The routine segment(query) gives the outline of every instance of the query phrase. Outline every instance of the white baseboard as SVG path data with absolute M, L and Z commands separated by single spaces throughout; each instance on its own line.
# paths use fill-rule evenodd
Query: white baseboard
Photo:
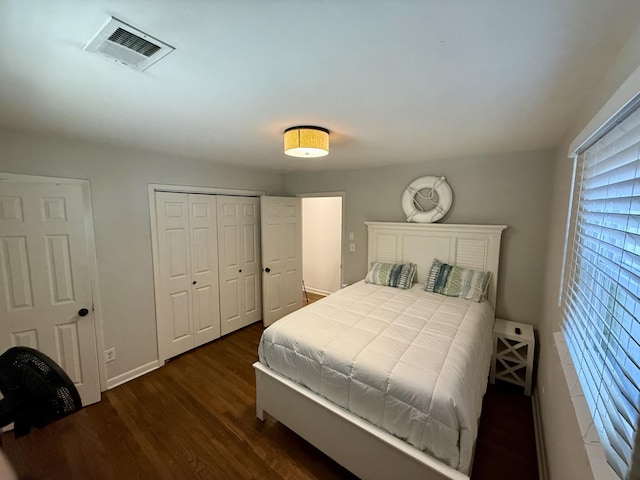
M 537 388 L 535 388 L 532 397 L 532 404 L 534 428 L 536 443 L 536 448 L 538 464 L 539 480 L 548 480 L 548 473 L 543 431 L 538 392 Z
M 136 368 L 112 378 L 107 380 L 107 388 L 108 390 L 116 387 L 141 376 L 154 370 L 160 367 L 158 360 L 156 360 Z
M 331 294 L 332 292 L 319 289 L 311 287 L 306 287 L 307 292 L 317 294 L 326 296 Z

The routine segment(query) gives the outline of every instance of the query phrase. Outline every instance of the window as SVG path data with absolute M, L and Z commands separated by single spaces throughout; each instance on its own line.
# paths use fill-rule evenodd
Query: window
M 562 297 L 563 331 L 578 375 L 609 463 L 620 477 L 626 479 L 638 474 L 632 460 L 637 438 L 640 403 L 640 110 L 638 97 L 610 123 L 601 129 L 601 135 L 577 153 L 564 289 Z

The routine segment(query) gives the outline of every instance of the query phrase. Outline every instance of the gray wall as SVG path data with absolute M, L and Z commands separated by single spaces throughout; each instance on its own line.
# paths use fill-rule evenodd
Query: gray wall
M 148 193 L 148 184 L 153 183 L 261 190 L 273 195 L 281 195 L 284 190 L 284 180 L 282 175 L 256 169 L 237 168 L 209 162 L 178 158 L 88 143 L 74 142 L 9 132 L 0 132 L 0 172 L 86 179 L 90 181 L 93 211 L 105 348 L 116 347 L 117 359 L 107 365 L 107 375 L 109 379 L 156 360 L 157 349 L 153 274 Z
M 569 145 L 630 74 L 639 67 L 640 51 L 640 24 L 613 61 L 600 89 L 593 92 L 590 100 L 576 117 L 574 128 L 567 135 L 563 144 L 559 149 L 554 164 L 554 184 L 552 208 L 548 230 L 549 243 L 546 268 L 544 301 L 542 317 L 539 326 L 539 350 L 537 384 L 537 394 L 539 399 L 550 479 L 588 480 L 593 478 L 584 447 L 566 382 L 553 341 L 553 333 L 560 331 L 561 313 L 558 302 L 568 204 L 570 194 L 573 161 L 567 157 Z
M 419 164 L 357 170 L 286 174 L 286 193 L 290 195 L 337 191 L 345 191 L 344 249 L 344 281 L 349 284 L 365 277 L 367 266 L 367 237 L 365 221 L 406 221 L 401 205 L 401 196 L 407 185 L 416 178 L 428 175 L 445 175 L 453 190 L 454 198 L 452 207 L 441 223 L 504 224 L 508 226 L 503 235 L 497 306 L 497 314 L 501 317 L 526 323 L 537 324 L 541 313 L 547 229 L 553 182 L 554 152 L 550 151 L 531 152 L 426 162 Z M 348 252 L 348 232 L 355 232 L 356 253 Z

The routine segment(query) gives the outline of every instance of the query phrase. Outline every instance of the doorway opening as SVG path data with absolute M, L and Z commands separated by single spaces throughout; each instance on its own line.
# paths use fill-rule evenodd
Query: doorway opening
M 340 289 L 342 284 L 342 242 L 343 220 L 343 194 L 339 193 L 329 194 L 310 194 L 302 196 L 302 241 L 303 263 L 303 286 L 308 293 L 326 296 Z

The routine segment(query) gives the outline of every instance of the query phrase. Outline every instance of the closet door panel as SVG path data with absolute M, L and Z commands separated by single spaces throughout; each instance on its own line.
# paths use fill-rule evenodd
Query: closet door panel
M 287 270 L 285 273 L 285 290 L 283 296 L 287 310 L 294 311 L 299 308 L 300 300 L 300 289 L 301 282 L 298 271 L 294 270 Z
M 172 333 L 171 338 L 174 343 L 187 339 L 191 336 L 191 326 L 189 320 L 189 310 L 190 296 L 189 292 L 185 290 L 172 293 L 170 296 L 170 302 L 171 306 L 169 314 L 170 314 L 170 322 L 172 329 Z M 190 348 L 190 342 L 188 342 Z
M 165 229 L 165 237 L 168 256 L 168 263 L 166 271 L 167 275 L 167 279 L 177 285 L 183 285 L 189 276 L 189 266 L 188 229 L 185 227 L 172 227 Z
M 282 275 L 279 273 L 273 273 L 270 277 L 272 284 L 268 291 L 268 305 L 270 306 L 269 313 L 270 315 L 274 315 L 278 318 L 282 317 L 281 311 L 284 310 L 282 303 L 282 294 L 281 290 L 284 283 L 282 280 Z
M 250 197 L 219 196 L 218 201 L 218 244 L 220 271 L 221 334 L 226 334 L 261 319 L 260 298 L 260 265 L 258 199 Z M 247 283 L 252 286 L 247 289 Z
M 252 267 L 258 263 L 257 237 L 256 233 L 258 229 L 256 224 L 250 225 L 243 225 L 242 229 L 243 235 L 243 254 L 242 256 L 244 265 L 247 267 Z
M 260 277 L 258 274 L 246 275 L 244 281 L 244 297 L 245 311 L 248 316 L 259 315 L 261 306 L 258 294 Z M 256 320 L 259 320 L 259 316 Z
M 235 196 L 232 200 L 224 199 L 223 208 L 219 210 L 224 215 L 219 226 L 219 250 L 221 297 L 220 307 L 221 319 L 221 334 L 225 334 L 235 330 L 242 321 L 240 317 L 241 306 L 240 285 L 241 266 L 239 260 L 239 251 L 241 236 L 237 234 L 239 227 L 236 223 L 238 218 L 238 206 L 234 204 Z
M 226 283 L 225 296 L 225 313 L 223 318 L 225 319 L 227 323 L 237 321 L 240 316 L 241 294 L 240 282 L 238 278 L 228 279 Z
M 237 277 L 236 273 L 239 273 L 240 263 L 240 259 L 241 237 L 238 233 L 239 227 L 236 225 L 225 225 L 222 227 L 223 231 L 223 244 L 220 258 L 221 262 L 228 271 L 228 275 L 233 278 Z M 229 221 L 229 217 L 225 217 L 224 221 Z
M 193 324 L 194 346 L 198 346 L 220 337 L 219 281 L 216 197 L 211 195 L 190 194 L 189 199 L 191 251 L 192 284 L 193 300 Z
M 160 282 L 157 315 L 157 332 L 160 357 L 164 359 L 177 355 L 192 348 L 194 344 L 192 334 L 193 326 L 191 292 L 191 270 L 189 232 L 188 198 L 187 194 L 159 192 L 156 195 L 156 213 L 157 217 L 159 278 Z
M 260 229 L 259 198 L 245 198 L 243 205 L 243 254 L 242 258 L 244 279 L 244 307 L 245 323 L 248 324 L 258 321 L 262 318 L 261 264 Z
M 219 315 L 210 315 L 213 311 L 218 309 L 218 305 L 214 302 L 216 297 L 211 286 L 197 287 L 193 291 L 194 314 L 194 325 L 195 329 L 194 334 L 197 336 L 203 336 L 214 331 L 212 340 L 219 337 L 219 333 L 215 337 L 215 331 L 219 331 Z
M 284 303 L 288 311 L 294 311 L 300 307 L 301 295 L 301 280 L 297 262 L 301 249 L 299 235 L 300 237 L 299 226 L 297 223 L 286 223 L 283 228 L 285 244 L 285 248 L 282 254 L 285 260 L 283 265 L 284 283 L 285 289 L 283 293 Z

